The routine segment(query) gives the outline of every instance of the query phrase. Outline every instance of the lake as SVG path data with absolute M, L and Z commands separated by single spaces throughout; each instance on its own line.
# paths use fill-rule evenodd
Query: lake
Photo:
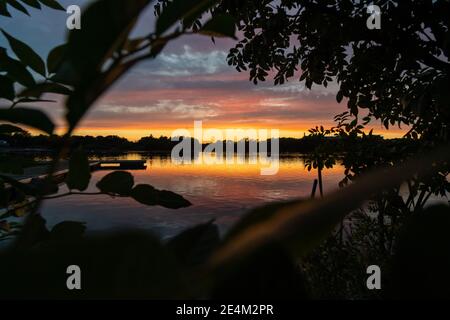
M 135 176 L 135 183 L 149 184 L 158 189 L 168 190 L 181 194 L 193 204 L 191 207 L 175 210 L 158 207 L 148 207 L 128 198 L 112 198 L 105 195 L 83 196 L 73 196 L 50 200 L 43 204 L 42 214 L 50 227 L 62 221 L 82 221 L 86 223 L 88 232 L 94 232 L 129 229 L 140 229 L 149 230 L 163 238 L 170 237 L 191 226 L 210 221 L 214 218 L 222 233 L 250 209 L 270 202 L 310 196 L 313 182 L 317 174 L 315 170 L 308 172 L 300 155 L 288 155 L 280 156 L 279 170 L 277 174 L 272 176 L 261 176 L 261 164 L 238 163 L 234 161 L 228 164 L 185 164 L 173 163 L 170 156 L 153 156 L 135 153 L 129 153 L 121 156 L 100 158 L 106 160 L 116 159 L 129 160 L 146 160 L 147 166 L 146 170 L 137 170 L 129 171 Z M 325 193 L 338 188 L 339 181 L 343 178 L 344 168 L 338 164 L 332 169 L 323 170 L 324 188 Z M 88 192 L 96 192 L 95 183 L 110 171 L 102 170 L 94 172 Z M 62 186 L 60 192 L 67 192 L 66 188 Z

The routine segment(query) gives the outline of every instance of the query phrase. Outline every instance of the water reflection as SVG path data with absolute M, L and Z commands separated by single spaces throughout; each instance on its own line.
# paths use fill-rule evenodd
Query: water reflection
M 222 232 L 248 210 L 267 202 L 309 196 L 316 175 L 314 171 L 308 172 L 305 168 L 305 164 L 301 155 L 288 155 L 280 156 L 279 171 L 275 176 L 260 176 L 261 164 L 251 164 L 247 162 L 237 161 L 221 164 L 207 163 L 174 164 L 168 156 L 152 156 L 136 153 L 131 153 L 118 156 L 93 157 L 92 160 L 104 159 L 147 160 L 147 170 L 133 170 L 136 183 L 148 183 L 159 189 L 167 189 L 180 194 L 193 203 L 191 207 L 178 210 L 172 210 L 159 207 L 146 207 L 130 199 L 113 199 L 107 196 L 74 196 L 45 202 L 43 214 L 51 226 L 64 220 L 85 221 L 89 231 L 104 231 L 113 229 L 134 228 L 149 229 L 163 237 L 171 236 L 190 226 L 215 219 Z M 343 176 L 344 168 L 338 164 L 329 169 L 323 170 L 323 180 L 325 191 L 335 190 Z M 95 191 L 95 183 L 109 171 L 103 170 L 94 173 L 89 191 Z M 62 187 L 61 192 L 67 191 Z

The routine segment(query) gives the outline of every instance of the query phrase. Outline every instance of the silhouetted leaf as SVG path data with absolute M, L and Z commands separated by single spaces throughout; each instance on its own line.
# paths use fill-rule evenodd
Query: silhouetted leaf
M 20 3 L 16 0 L 6 0 L 7 3 L 16 9 L 20 11 L 29 16 L 29 14 L 26 8 Z
M 54 226 L 50 232 L 50 241 L 56 241 L 57 244 L 61 244 L 63 242 L 80 240 L 83 236 L 85 232 L 86 228 L 85 223 L 81 222 L 69 221 L 64 221 Z
M 28 184 L 27 185 L 34 189 L 36 195 L 43 196 L 54 194 L 58 192 L 58 184 L 51 180 L 44 178 L 32 178 L 30 183 Z
M 69 189 L 76 189 L 82 191 L 86 190 L 89 184 L 91 176 L 91 172 L 87 155 L 81 147 L 80 147 L 73 151 L 70 157 L 69 164 L 69 171 L 66 178 L 66 183 Z
M 190 206 L 192 204 L 187 200 L 182 197 L 182 196 L 172 192 L 164 190 L 160 191 L 149 185 L 140 184 L 134 187 L 130 195 L 137 201 L 143 204 L 152 206 L 155 205 L 159 205 L 164 207 L 173 209 L 177 209 Z
M 7 77 L 5 76 L 0 75 L 0 98 L 4 98 L 11 101 L 14 100 L 15 96 L 15 93 L 13 81 Z
M 132 189 L 134 184 L 134 180 L 133 176 L 129 173 L 124 171 L 117 171 L 110 173 L 103 177 L 96 185 L 98 189 L 105 193 L 116 194 L 123 196 L 127 196 L 130 195 Z
M 182 196 L 171 191 L 163 190 L 157 192 L 157 199 L 158 205 L 168 208 L 175 209 L 183 208 L 186 207 L 191 206 L 191 203 L 183 197 Z
M 74 30 L 70 32 L 67 50 L 70 59 L 76 68 L 80 68 L 79 72 L 82 74 L 91 74 L 100 71 L 104 63 L 123 40 L 124 36 L 128 33 L 130 27 L 135 23 L 135 19 L 151 1 L 149 0 L 124 1 L 120 0 L 100 0 L 93 3 L 85 9 L 82 16 L 83 26 L 82 30 Z
M 131 193 L 132 198 L 139 202 L 143 204 L 150 205 L 157 205 L 157 201 L 156 196 L 157 190 L 153 187 L 149 185 L 145 185 L 141 184 L 133 188 L 132 192 Z
M 2 120 L 14 123 L 26 125 L 45 132 L 49 134 L 53 133 L 55 127 L 52 121 L 48 118 L 46 114 L 39 110 L 24 108 L 16 108 L 12 109 L 0 109 L 0 120 Z
M 34 85 L 35 83 L 34 79 L 30 72 L 27 69 L 21 62 L 11 58 L 7 56 L 4 48 L 0 48 L 0 71 L 6 71 L 9 78 L 13 79 L 14 81 L 19 83 L 25 86 L 25 87 Z
M 90 106 L 115 78 L 107 74 L 101 75 L 102 69 L 105 63 L 124 41 L 126 37 L 135 23 L 138 16 L 152 0 L 145 0 L 125 1 L 119 0 L 101 0 L 93 2 L 82 14 L 83 28 L 80 30 L 74 30 L 70 32 L 67 47 L 67 62 L 72 65 L 64 66 L 70 73 L 78 73 L 75 75 L 71 74 L 70 79 L 75 82 L 75 92 L 67 102 L 67 119 L 71 128 L 75 126 Z
M 34 70 L 40 74 L 44 76 L 46 75 L 45 65 L 42 59 L 26 44 L 10 35 L 2 29 L 1 31 L 7 39 L 11 47 L 11 48 L 20 60 L 23 63 L 30 67 Z
M 188 25 L 201 16 L 201 14 L 220 1 L 216 0 L 176 0 L 169 3 L 163 10 L 157 21 L 156 26 L 156 33 L 160 35 L 167 31 L 170 28 L 177 22 L 183 20 Z
M 53 73 L 57 71 L 58 68 L 62 61 L 66 51 L 67 45 L 68 44 L 63 44 L 52 49 L 49 53 L 47 57 L 47 68 L 49 73 Z
M 53 70 L 48 72 L 54 73 L 49 77 L 51 81 L 62 84 L 74 87 L 78 85 L 80 80 L 80 76 L 78 71 L 70 61 L 62 57 L 59 63 L 57 63 Z
M 46 6 L 51 8 L 57 10 L 65 11 L 64 7 L 61 5 L 55 0 L 39 0 L 40 2 Z
M 70 95 L 72 91 L 66 87 L 56 83 L 52 83 L 46 82 L 44 83 L 39 83 L 22 91 L 19 95 L 21 97 L 34 97 L 38 98 L 42 96 L 42 94 L 47 93 L 52 93 L 64 95 Z
M 199 33 L 215 37 L 229 37 L 235 39 L 237 39 L 235 34 L 236 30 L 236 21 L 233 16 L 226 14 L 215 16 L 207 22 L 199 32 Z
M 32 7 L 33 7 L 37 9 L 41 9 L 41 6 L 38 0 L 20 0 L 23 2 Z
M 0 15 L 8 17 L 11 17 L 11 15 L 7 9 L 6 1 L 0 1 Z

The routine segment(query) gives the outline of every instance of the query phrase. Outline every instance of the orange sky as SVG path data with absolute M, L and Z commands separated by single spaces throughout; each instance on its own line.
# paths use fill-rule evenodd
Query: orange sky
M 281 137 L 302 137 L 310 128 L 322 125 L 328 129 L 336 125 L 333 121 L 334 116 L 347 110 L 345 100 L 340 104 L 336 102 L 337 84 L 332 82 L 327 88 L 316 86 L 309 90 L 295 78 L 281 86 L 273 86 L 273 78 L 255 85 L 249 81 L 247 72 L 238 72 L 226 63 L 226 49 L 203 44 L 197 39 L 197 43 L 180 43 L 164 52 L 155 60 L 142 63 L 132 70 L 123 78 L 92 107 L 74 133 L 80 135 L 117 135 L 133 140 L 146 136 L 171 136 L 173 131 L 177 129 L 192 130 L 194 121 L 202 121 L 204 129 L 212 128 L 221 129 L 278 129 Z M 63 100 L 55 105 L 47 104 L 41 106 L 49 113 L 58 127 L 57 133 L 62 135 L 64 128 L 64 115 Z M 374 129 L 374 134 L 380 134 L 388 138 L 400 137 L 406 132 L 395 127 L 387 131 L 377 122 L 367 129 Z
M 323 88 L 317 86 L 311 91 L 304 88 L 303 84 L 293 81 L 283 86 L 274 87 L 271 83 L 256 86 L 250 83 L 245 73 L 239 73 L 227 67 L 221 71 L 215 70 L 211 74 L 195 75 L 195 72 L 206 73 L 210 71 L 194 70 L 186 71 L 186 75 L 174 77 L 166 74 L 151 76 L 139 70 L 131 73 L 99 101 L 81 123 L 76 133 L 82 135 L 118 135 L 134 140 L 151 134 L 155 136 L 171 136 L 174 130 L 181 129 L 193 130 L 194 121 L 202 121 L 204 129 L 212 128 L 219 129 L 279 129 L 281 137 L 302 137 L 310 128 L 322 125 L 327 128 L 334 126 L 333 117 L 337 114 L 347 110 L 345 102 L 338 104 L 335 99 L 336 87 Z M 374 133 L 390 138 L 400 137 L 407 131 L 394 127 L 388 130 L 376 122 L 366 130 L 374 129 Z M 181 53 L 195 60 L 190 49 L 185 48 L 186 52 Z M 183 60 L 179 55 L 173 55 L 168 61 Z

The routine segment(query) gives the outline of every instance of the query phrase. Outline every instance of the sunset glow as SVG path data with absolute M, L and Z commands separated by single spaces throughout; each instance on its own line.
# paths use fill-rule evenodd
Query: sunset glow
M 347 110 L 346 101 L 338 104 L 335 97 L 338 89 L 337 83 L 332 83 L 326 88 L 316 85 L 309 91 L 299 80 L 300 74 L 283 86 L 274 86 L 272 78 L 255 85 L 249 81 L 249 72 L 238 72 L 227 64 L 227 51 L 235 45 L 233 40 L 216 39 L 215 45 L 208 37 L 194 36 L 190 35 L 182 37 L 170 43 L 156 59 L 141 63 L 134 68 L 99 100 L 83 120 L 75 133 L 81 135 L 118 135 L 134 141 L 145 136 L 170 136 L 173 131 L 180 128 L 191 129 L 194 121 L 203 121 L 204 128 L 232 129 L 237 128 L 268 129 L 279 129 L 281 137 L 301 137 L 312 127 L 319 125 L 326 127 L 334 127 L 333 116 Z M 24 22 L 11 25 L 7 19 L 1 27 L 12 30 L 16 25 L 21 25 L 21 29 L 15 28 L 14 33 L 17 37 L 32 42 L 36 39 L 36 49 L 42 56 L 46 56 L 52 47 L 63 42 L 65 37 L 63 30 L 55 26 L 65 22 L 58 20 L 64 17 L 52 12 L 42 13 L 37 11 L 30 21 L 29 17 L 17 16 Z M 44 103 L 40 107 L 50 114 L 58 127 L 57 133 L 62 135 L 65 125 L 63 108 L 64 102 L 60 97 L 49 95 L 45 98 L 56 99 L 57 103 Z M 387 132 L 378 122 L 367 130 L 373 128 L 375 134 L 381 134 L 387 138 L 400 137 L 406 132 L 395 127 Z M 154 15 L 150 10 L 142 20 L 154 24 Z M 147 25 L 137 27 L 136 33 L 139 34 L 148 29 Z M 34 29 L 35 22 L 46 27 L 42 29 Z M 54 19 L 48 17 L 54 13 Z

